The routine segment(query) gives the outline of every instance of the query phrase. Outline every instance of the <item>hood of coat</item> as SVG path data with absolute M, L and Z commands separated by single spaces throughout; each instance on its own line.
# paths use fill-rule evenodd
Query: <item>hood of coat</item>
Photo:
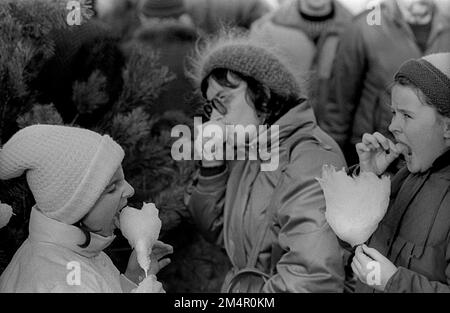
M 277 10 L 272 16 L 271 21 L 275 24 L 286 27 L 297 29 L 303 31 L 304 25 L 304 21 L 299 12 L 299 6 L 298 1 L 290 1 L 285 5 L 284 5 Z M 333 19 L 334 25 L 332 28 L 334 29 L 342 27 L 352 18 L 352 14 L 342 5 L 337 1 L 333 1 L 335 14 Z
M 269 127 L 261 129 L 259 129 L 257 137 L 251 142 L 240 148 L 245 148 L 249 147 L 251 151 L 257 151 L 253 149 L 258 148 L 259 153 L 263 152 L 265 153 L 269 152 L 271 160 L 275 156 L 279 156 L 279 152 L 283 149 L 283 143 L 288 139 L 296 135 L 300 132 L 307 136 L 312 134 L 317 125 L 313 110 L 309 102 L 305 99 L 301 99 L 298 105 L 292 108 Z M 267 155 L 262 159 L 269 160 L 268 155 Z
M 306 132 L 312 132 L 317 125 L 316 123 L 316 119 L 309 101 L 307 100 L 302 100 L 298 105 L 294 107 L 285 114 L 278 119 L 273 125 L 277 125 L 279 128 L 279 136 L 280 144 L 288 138 L 294 134 L 299 131 Z

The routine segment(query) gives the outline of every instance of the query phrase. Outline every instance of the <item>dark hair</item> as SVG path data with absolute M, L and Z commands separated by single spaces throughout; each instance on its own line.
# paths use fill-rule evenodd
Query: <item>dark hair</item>
M 402 76 L 397 76 L 394 81 L 392 85 L 392 87 L 396 85 L 404 86 L 405 87 L 409 87 L 413 89 L 417 95 L 422 104 L 434 107 L 439 114 L 446 117 L 450 117 L 450 109 L 448 105 L 447 107 L 441 106 L 436 106 L 427 95 L 424 94 L 419 87 L 414 84 L 411 80 L 406 77 Z
M 89 245 L 91 241 L 91 237 L 90 232 L 82 222 L 81 221 L 73 225 L 77 227 L 82 231 L 86 238 L 86 241 L 82 244 L 77 245 L 81 248 L 87 248 Z
M 228 73 L 247 83 L 247 98 L 254 104 L 257 114 L 265 116 L 263 123 L 266 124 L 271 125 L 275 122 L 282 116 L 295 106 L 301 102 L 301 98 L 294 96 L 281 96 L 273 92 L 269 88 L 253 78 L 232 70 L 221 68 L 212 71 L 202 82 L 200 87 L 203 97 L 206 98 L 206 92 L 208 88 L 208 80 L 211 78 L 221 85 L 233 89 L 239 86 L 229 80 Z

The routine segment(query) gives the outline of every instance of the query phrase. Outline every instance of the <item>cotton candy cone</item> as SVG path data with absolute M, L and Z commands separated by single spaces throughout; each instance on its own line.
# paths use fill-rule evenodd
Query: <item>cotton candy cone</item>
M 164 290 L 162 285 L 157 279 L 155 275 L 150 275 L 142 281 L 138 286 L 137 288 L 132 290 L 133 293 L 165 293 L 165 290 Z
M 322 171 L 322 178 L 317 178 L 323 190 L 326 202 L 326 210 L 325 215 L 328 223 L 338 237 L 342 240 L 354 246 L 361 244 L 367 241 L 376 229 L 379 223 L 384 216 L 388 207 L 390 192 L 390 179 L 386 176 L 379 178 L 373 173 L 363 172 L 357 177 L 348 176 L 344 170 L 338 171 L 333 167 L 325 165 Z
M 136 250 L 137 258 L 138 262 L 142 269 L 147 273 L 150 267 L 150 254 L 153 246 L 158 239 L 161 228 L 161 221 L 158 216 L 158 211 L 153 203 L 144 203 L 142 209 L 140 210 L 130 207 L 124 208 L 120 214 L 120 228 L 122 233 L 128 241 L 131 247 Z
M 4 227 L 8 224 L 11 217 L 12 217 L 13 213 L 11 206 L 8 205 L 0 202 L 0 229 Z

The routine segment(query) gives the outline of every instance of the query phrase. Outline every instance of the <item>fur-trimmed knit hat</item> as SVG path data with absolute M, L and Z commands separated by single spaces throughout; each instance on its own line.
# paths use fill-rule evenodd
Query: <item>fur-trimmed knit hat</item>
M 77 222 L 89 212 L 96 202 L 121 164 L 124 156 L 124 150 L 107 135 L 102 136 L 92 131 L 79 128 L 49 125 L 33 125 L 19 131 L 6 143 L 0 151 L 0 179 L 4 180 L 19 177 L 25 172 L 28 184 L 34 196 L 37 206 L 46 216 L 64 223 L 71 224 Z
M 287 57 L 273 45 L 271 45 L 261 37 L 250 37 L 245 34 L 227 33 L 223 33 L 207 42 L 203 47 L 198 48 L 188 67 L 189 75 L 195 82 L 199 86 L 210 75 L 213 70 L 221 68 L 232 70 L 250 77 L 265 85 L 274 92 L 281 96 L 299 96 L 301 92 L 300 84 L 295 77 Z

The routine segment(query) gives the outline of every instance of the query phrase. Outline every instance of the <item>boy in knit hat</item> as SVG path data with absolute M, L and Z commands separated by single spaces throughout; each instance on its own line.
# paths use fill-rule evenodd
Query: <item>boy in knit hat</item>
M 393 115 L 389 129 L 395 139 L 392 141 L 378 132 L 371 134 L 365 133 L 356 148 L 359 158 L 360 170 L 382 175 L 389 165 L 402 154 L 407 164 L 392 178 L 390 203 L 386 214 L 367 244 L 357 247 L 351 266 L 360 282 L 356 286 L 356 292 L 425 293 L 450 293 L 450 287 L 450 148 L 450 53 L 437 53 L 404 62 L 394 76 L 394 83 L 391 90 L 391 108 Z M 373 268 L 378 268 L 374 276 Z
M 103 251 L 114 239 L 115 220 L 120 212 L 127 204 L 127 199 L 134 194 L 134 189 L 126 182 L 121 165 L 124 155 L 122 148 L 107 135 L 102 136 L 94 132 L 85 129 L 62 126 L 44 125 L 34 125 L 21 130 L 12 137 L 0 151 L 0 179 L 6 180 L 26 174 L 26 179 L 37 204 L 32 208 L 29 229 L 29 236 L 16 253 L 14 257 L 0 278 L 0 292 L 129 292 L 139 283 L 140 270 L 134 252 L 131 257 L 125 274 L 121 275 L 109 258 Z M 167 259 L 154 263 L 153 274 L 168 263 Z M 163 245 L 158 260 L 170 251 L 171 247 Z

